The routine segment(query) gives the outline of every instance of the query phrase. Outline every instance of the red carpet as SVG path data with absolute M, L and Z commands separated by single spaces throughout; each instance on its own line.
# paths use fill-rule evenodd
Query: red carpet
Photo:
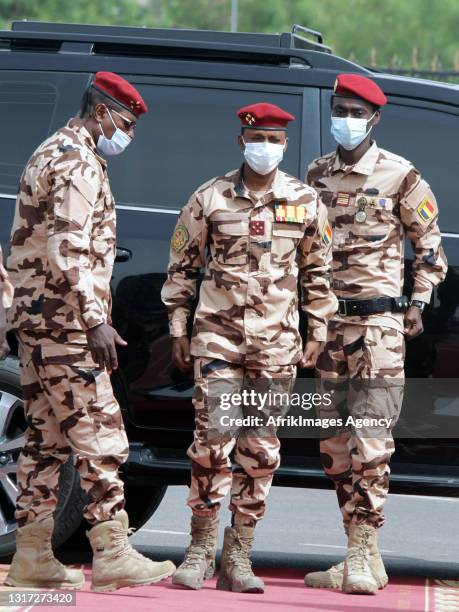
M 111 593 L 102 594 L 92 593 L 89 588 L 90 570 L 85 566 L 85 572 L 88 579 L 84 589 L 77 592 L 76 610 L 117 612 L 142 610 L 176 612 L 238 612 L 243 608 L 250 608 L 251 612 L 299 611 L 326 612 L 393 612 L 397 611 L 434 612 L 448 612 L 459 611 L 459 582 L 433 580 L 393 578 L 388 586 L 376 596 L 349 596 L 338 591 L 307 589 L 303 583 L 303 571 L 269 570 L 259 572 L 266 584 L 266 592 L 261 595 L 240 594 L 217 591 L 215 587 L 215 579 L 206 582 L 204 588 L 197 592 L 184 590 L 173 587 L 169 580 L 153 586 L 121 589 Z M 34 610 L 56 612 L 57 607 L 39 606 Z M 2 581 L 9 567 L 0 565 L 0 580 Z M 23 612 L 31 608 L 23 607 L 14 609 Z M 14 608 L 0 608 L 11 612 Z M 76 608 L 70 606 L 69 611 Z

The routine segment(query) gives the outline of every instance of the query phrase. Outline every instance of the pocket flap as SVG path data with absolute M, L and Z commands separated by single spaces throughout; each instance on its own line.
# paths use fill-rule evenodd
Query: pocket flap
M 304 235 L 305 231 L 303 224 L 285 223 L 273 223 L 272 228 L 272 235 L 275 236 L 284 237 L 297 238 L 301 239 Z
M 224 213 L 221 213 L 217 216 L 212 216 L 211 220 L 213 233 L 230 235 L 235 236 L 241 236 L 248 235 L 249 231 L 249 223 L 248 218 L 243 219 L 239 216 L 232 214 L 228 214 L 223 217 Z
M 42 363 L 46 365 L 57 364 L 70 366 L 74 366 L 93 369 L 97 369 L 97 366 L 94 361 L 88 348 L 83 345 L 80 347 L 75 345 L 71 346 L 62 344 L 43 344 L 40 346 Z

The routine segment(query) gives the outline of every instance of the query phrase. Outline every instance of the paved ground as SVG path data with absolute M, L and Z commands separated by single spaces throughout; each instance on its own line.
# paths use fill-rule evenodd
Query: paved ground
M 320 568 L 341 558 L 346 548 L 334 491 L 320 490 L 272 487 L 270 494 L 266 516 L 257 529 L 254 558 L 258 564 L 267 567 Z M 413 496 L 391 495 L 386 506 L 387 523 L 380 531 L 380 544 L 386 564 L 393 575 L 397 575 L 459 579 L 459 499 Z M 144 552 L 152 556 L 156 554 L 167 555 L 179 561 L 187 544 L 190 514 L 186 504 L 187 487 L 169 487 L 165 497 L 156 513 L 140 532 L 133 536 L 133 542 Z M 220 545 L 224 526 L 229 524 L 229 513 L 224 507 L 220 528 Z
M 90 570 L 88 557 L 74 551 L 66 551 L 65 562 L 81 563 L 87 577 L 85 588 L 76 594 L 76 606 L 69 609 L 112 612 L 116 609 L 163 612 L 232 612 L 244 608 L 257 612 L 299 611 L 330 612 L 459 612 L 459 499 L 391 496 L 387 506 L 388 524 L 380 533 L 380 543 L 390 576 L 390 585 L 376 596 L 348 596 L 339 591 L 306 589 L 303 584 L 303 573 L 335 563 L 344 553 L 344 540 L 339 523 L 340 519 L 333 492 L 274 487 L 271 491 L 267 515 L 257 530 L 254 564 L 257 572 L 266 581 L 266 592 L 262 595 L 246 595 L 223 592 L 215 589 L 215 579 L 206 582 L 202 591 L 192 592 L 173 587 L 169 580 L 153 586 L 121 590 L 104 595 L 90 592 Z M 156 514 L 132 539 L 138 549 L 156 559 L 170 558 L 179 564 L 188 541 L 189 512 L 185 504 L 187 487 L 171 487 Z M 4 607 L 0 606 L 0 611 L 28 612 L 32 607 Z M 226 508 L 222 513 L 220 544 L 224 525 L 230 520 Z M 6 565 L 0 567 L 0 584 L 8 569 Z M 36 610 L 55 612 L 57 607 L 42 607 Z

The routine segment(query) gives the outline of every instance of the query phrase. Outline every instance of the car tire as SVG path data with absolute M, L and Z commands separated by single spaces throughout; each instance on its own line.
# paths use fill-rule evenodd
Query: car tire
M 17 491 L 16 480 L 17 460 L 24 441 L 24 432 L 26 428 L 26 423 L 23 410 L 22 393 L 20 383 L 18 358 L 10 357 L 0 363 L 0 558 L 10 557 L 15 552 L 15 538 L 17 525 L 14 516 L 15 502 Z M 55 527 L 53 537 L 53 545 L 57 547 L 64 543 L 80 527 L 85 500 L 85 496 L 80 486 L 78 473 L 75 469 L 71 457 L 61 469 L 59 484 L 59 495 L 57 508 L 55 514 Z
M 157 509 L 167 490 L 167 485 L 159 485 L 146 488 L 140 488 L 134 485 L 125 486 L 125 494 L 126 504 L 125 508 L 129 517 L 129 525 L 136 530 L 140 529 L 151 517 Z M 69 539 L 65 543 L 61 548 L 67 550 L 77 550 L 81 552 L 86 552 L 90 550 L 89 542 L 84 533 L 91 527 L 84 519 L 80 525 Z

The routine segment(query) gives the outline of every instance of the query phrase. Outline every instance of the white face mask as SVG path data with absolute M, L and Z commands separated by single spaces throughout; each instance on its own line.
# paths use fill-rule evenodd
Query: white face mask
M 265 142 L 253 142 L 245 143 L 244 139 L 242 139 L 245 146 L 244 153 L 244 157 L 249 166 L 257 173 L 263 175 L 268 174 L 278 166 L 282 160 L 285 148 L 285 144 L 280 144 Z
M 117 127 L 113 120 L 109 109 L 106 109 L 115 128 L 115 132 L 109 140 L 104 134 L 100 123 L 100 126 L 102 134 L 98 137 L 97 144 L 97 149 L 104 155 L 110 156 L 119 154 L 123 152 L 132 140 L 124 131 Z
M 347 150 L 352 150 L 359 146 L 371 131 L 372 127 L 368 130 L 367 125 L 372 120 L 376 113 L 375 112 L 369 120 L 359 118 L 343 117 L 331 117 L 331 134 L 338 144 Z

